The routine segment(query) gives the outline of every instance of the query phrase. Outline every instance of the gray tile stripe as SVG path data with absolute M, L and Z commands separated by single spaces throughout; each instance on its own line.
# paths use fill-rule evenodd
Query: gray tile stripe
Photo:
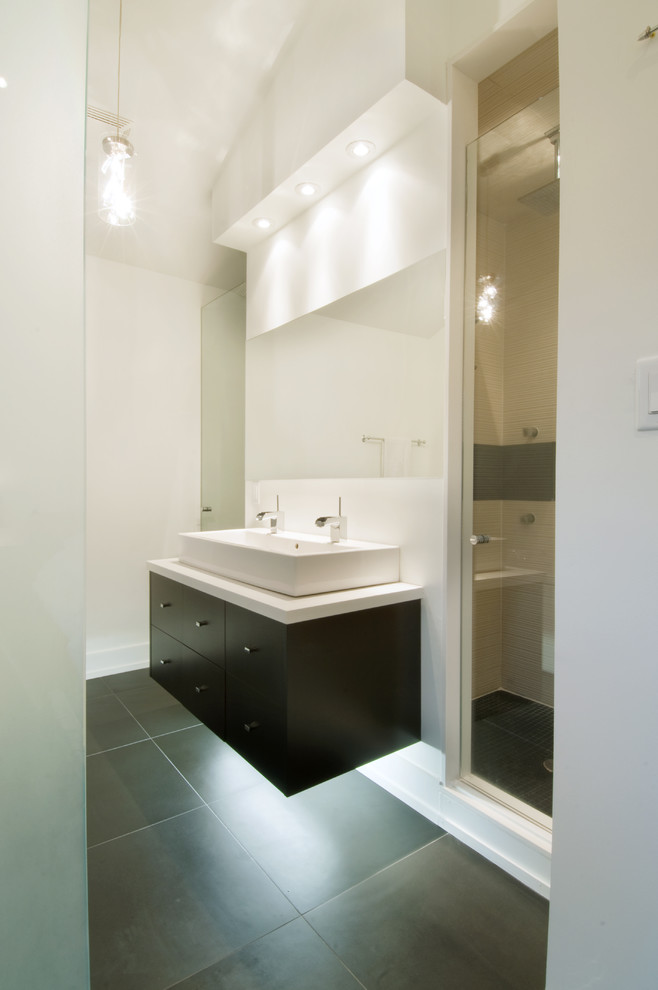
M 555 501 L 555 462 L 556 446 L 555 442 L 500 446 L 474 444 L 474 500 L 512 500 Z

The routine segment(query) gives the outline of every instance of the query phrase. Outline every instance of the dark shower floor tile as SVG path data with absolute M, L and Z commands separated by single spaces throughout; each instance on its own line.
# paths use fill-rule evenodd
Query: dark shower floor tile
M 323 941 L 309 926 L 305 920 L 300 918 L 261 938 L 200 973 L 177 985 L 176 990 L 357 990 L 362 986 L 349 972 Z
M 213 803 L 211 807 L 302 913 L 445 834 L 442 829 L 379 787 L 356 770 L 288 798 L 263 779 L 261 784 L 231 795 L 230 800 Z
M 380 990 L 439 990 L 541 990 L 544 986 L 548 903 L 450 836 L 445 836 L 307 914 L 307 920 L 365 987 Z
M 87 760 L 87 840 L 89 845 L 105 841 L 169 818 L 200 806 L 201 799 L 170 763 L 150 739 L 91 756 Z
M 550 816 L 552 812 L 552 775 L 545 767 L 544 762 L 552 757 L 552 751 L 535 746 L 485 720 L 472 724 L 472 739 L 471 766 L 473 773 L 541 812 Z
M 544 814 L 550 816 L 552 812 L 553 775 L 544 764 L 553 757 L 553 709 L 546 706 L 499 690 L 474 701 L 471 746 L 471 768 L 473 773 Z
M 208 808 L 204 807 L 123 837 L 90 848 L 88 855 L 91 976 L 93 990 L 162 990 L 210 966 L 241 947 L 297 917 L 297 912 L 262 870 L 238 844 Z
M 173 764 L 206 802 L 228 800 L 237 792 L 263 783 L 264 778 L 236 752 L 204 725 L 198 725 L 181 731 L 158 737 L 157 744 Z
M 135 720 L 116 696 L 112 694 L 105 694 L 98 697 L 90 698 L 87 702 L 86 712 L 87 730 L 87 754 L 93 754 L 116 747 L 126 745 L 147 738 L 147 734 L 140 724 Z

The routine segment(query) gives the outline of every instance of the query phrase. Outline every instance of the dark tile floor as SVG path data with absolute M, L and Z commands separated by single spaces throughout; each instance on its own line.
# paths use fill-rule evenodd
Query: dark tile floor
M 496 691 L 472 701 L 472 713 L 471 768 L 474 773 L 546 815 L 552 816 L 553 772 L 546 767 L 552 766 L 554 715 L 552 708 L 504 691 Z
M 88 858 L 92 990 L 211 990 L 407 990 L 540 990 L 544 985 L 548 903 L 356 771 L 286 799 L 225 744 L 198 722 L 142 670 L 88 681 Z

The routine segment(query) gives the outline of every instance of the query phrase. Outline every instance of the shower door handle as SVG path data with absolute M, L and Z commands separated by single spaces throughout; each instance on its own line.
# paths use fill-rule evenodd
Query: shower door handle
M 473 534 L 470 538 L 470 543 L 474 546 L 481 544 L 486 544 L 492 542 L 499 542 L 504 540 L 504 538 L 492 536 L 485 534 Z

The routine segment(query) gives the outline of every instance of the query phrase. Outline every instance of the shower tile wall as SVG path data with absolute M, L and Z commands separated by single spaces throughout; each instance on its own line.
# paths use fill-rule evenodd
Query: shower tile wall
M 501 541 L 478 546 L 474 552 L 475 584 L 473 630 L 473 698 L 501 689 L 550 705 L 553 701 L 554 523 L 554 480 L 557 332 L 558 216 L 536 216 L 528 211 L 529 216 L 504 224 L 483 215 L 478 218 L 478 272 L 498 274 L 501 285 L 501 305 L 494 325 L 479 324 L 476 331 L 474 532 L 501 537 Z M 530 583 L 504 587 L 476 576 L 501 570 L 505 566 L 540 572 L 541 578 Z M 526 427 L 536 427 L 539 432 L 535 439 L 523 435 Z M 534 514 L 534 522 L 521 521 Z

